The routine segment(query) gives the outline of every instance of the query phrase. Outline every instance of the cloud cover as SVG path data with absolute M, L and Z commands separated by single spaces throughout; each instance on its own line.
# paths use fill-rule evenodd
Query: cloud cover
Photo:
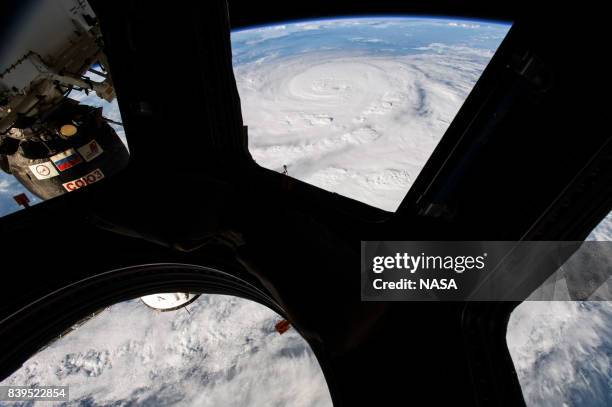
M 528 406 L 612 406 L 612 302 L 585 302 L 553 301 L 549 302 L 527 301 L 520 304 L 513 312 L 509 321 L 506 338 L 522 389 L 524 397 Z M 606 217 L 592 232 L 586 240 L 612 241 L 612 214 Z
M 266 407 L 272 406 L 331 407 L 330 396 L 318 363 L 309 346 L 293 328 L 280 336 L 273 326 L 281 318 L 263 305 L 234 297 L 215 295 L 203 295 L 186 309 L 163 313 L 145 307 L 138 299 L 117 304 L 102 312 L 37 354 L 1 385 L 70 385 L 70 405 L 104 406 L 109 405 L 192 405 L 206 407 L 226 406 L 233 407 L 243 406 Z
M 373 55 L 366 53 L 329 51 L 279 58 L 237 66 L 235 72 L 243 108 L 244 121 L 249 127 L 249 148 L 255 159 L 262 166 L 279 171 L 287 164 L 290 176 L 320 187 L 390 211 L 396 209 L 480 75 L 491 55 L 480 50 L 449 46 L 443 49 L 434 44 L 416 55 Z

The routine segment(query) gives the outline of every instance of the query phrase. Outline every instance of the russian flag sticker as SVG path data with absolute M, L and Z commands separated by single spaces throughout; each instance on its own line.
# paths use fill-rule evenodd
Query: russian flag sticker
M 64 171 L 82 162 L 83 161 L 80 155 L 76 152 L 74 148 L 72 148 L 65 151 L 50 157 L 51 160 L 54 164 L 60 171 Z

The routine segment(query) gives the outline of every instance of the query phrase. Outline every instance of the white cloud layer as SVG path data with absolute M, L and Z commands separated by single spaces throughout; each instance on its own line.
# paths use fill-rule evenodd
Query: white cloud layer
M 308 345 L 293 328 L 280 336 L 273 327 L 280 317 L 263 305 L 233 297 L 217 295 L 204 295 L 189 306 L 189 310 L 161 313 L 146 307 L 138 300 L 116 304 L 94 317 L 78 328 L 40 352 L 1 385 L 70 385 L 70 405 L 106 406 L 111 405 L 189 405 L 203 407 L 267 407 L 271 406 L 320 407 L 331 407 L 329 392 L 317 361 Z
M 387 210 L 394 211 L 425 163 L 480 75 L 491 55 L 466 47 L 443 47 L 439 44 L 433 44 L 418 55 L 378 56 L 360 53 L 320 52 L 256 62 L 235 67 L 236 78 L 242 102 L 244 121 L 249 127 L 250 150 L 259 165 L 279 171 L 287 164 L 290 176 Z
M 507 342 L 519 379 L 527 406 L 599 406 L 603 407 L 612 405 L 612 302 L 583 302 L 555 301 L 549 302 L 527 301 L 519 305 L 511 315 L 507 332 Z M 593 231 L 586 240 L 612 241 L 612 214 L 610 214 Z
M 612 401 L 612 367 L 610 343 L 612 336 L 612 304 L 608 302 L 572 302 L 568 301 L 538 302 L 523 302 L 512 314 L 508 328 L 507 341 L 517 372 L 525 399 L 528 406 L 609 406 Z

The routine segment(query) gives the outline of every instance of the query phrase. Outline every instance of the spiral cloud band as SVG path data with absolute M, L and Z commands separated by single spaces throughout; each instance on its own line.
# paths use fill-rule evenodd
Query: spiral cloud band
M 249 127 L 251 151 L 256 161 L 267 168 L 279 170 L 288 165 L 289 175 L 318 186 L 390 211 L 396 209 L 483 70 L 490 57 L 487 51 L 447 46 L 443 54 L 438 54 L 443 45 L 422 50 L 423 54 L 400 56 L 391 55 L 379 56 L 353 52 L 325 52 L 280 58 L 262 63 L 258 61 L 236 68 L 236 77 L 241 97 L 245 122 Z

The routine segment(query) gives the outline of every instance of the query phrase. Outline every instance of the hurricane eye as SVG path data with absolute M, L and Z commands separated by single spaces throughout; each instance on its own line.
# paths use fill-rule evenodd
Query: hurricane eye
M 249 149 L 256 162 L 263 166 L 325 189 L 388 211 L 395 211 L 508 31 L 510 25 L 483 21 L 397 17 L 333 19 L 252 28 L 233 31 L 232 38 L 234 71 L 241 99 L 244 121 L 249 130 Z

